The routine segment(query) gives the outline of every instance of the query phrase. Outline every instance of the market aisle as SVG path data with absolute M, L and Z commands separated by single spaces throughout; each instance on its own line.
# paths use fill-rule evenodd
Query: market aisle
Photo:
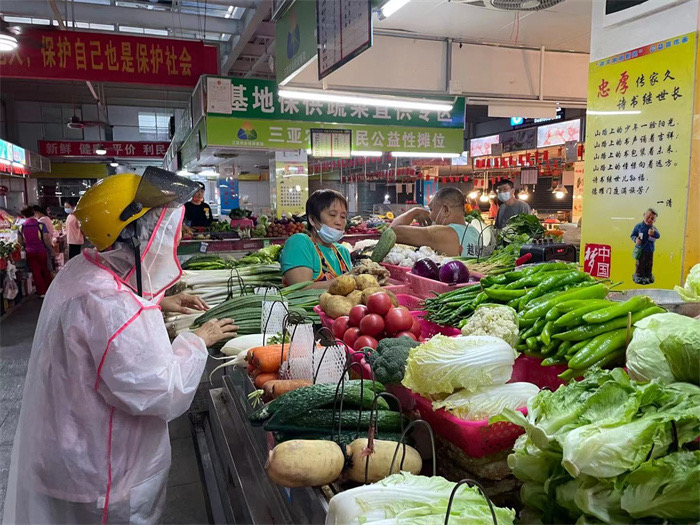
M 0 321 L 0 517 L 4 504 L 12 447 L 19 416 L 22 395 L 32 342 L 41 306 L 41 300 L 33 294 Z
M 25 377 L 34 333 L 40 312 L 41 302 L 36 296 L 31 296 L 0 322 L 0 518 L 3 512 L 12 447 L 18 420 Z M 166 509 L 162 522 L 169 525 L 178 524 L 198 525 L 209 523 L 206 506 L 189 419 L 186 414 L 169 424 L 173 459 L 168 485 Z

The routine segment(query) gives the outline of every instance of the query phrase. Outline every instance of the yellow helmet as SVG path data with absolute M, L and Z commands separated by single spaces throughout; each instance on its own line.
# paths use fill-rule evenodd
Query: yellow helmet
M 147 167 L 142 177 L 132 173 L 113 175 L 99 181 L 85 192 L 76 207 L 74 213 L 86 238 L 100 251 L 105 250 L 115 242 L 124 228 L 141 217 L 152 208 L 169 204 L 175 205 L 184 204 L 200 187 L 196 182 L 178 176 L 171 172 L 153 167 Z

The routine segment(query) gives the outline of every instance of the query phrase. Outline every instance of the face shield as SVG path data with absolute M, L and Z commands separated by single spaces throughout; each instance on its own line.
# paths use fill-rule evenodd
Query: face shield
M 133 201 L 121 212 L 120 219 L 125 222 L 141 212 L 144 208 L 154 208 L 167 206 L 173 208 L 181 205 L 188 201 L 200 188 L 199 184 L 194 181 L 179 176 L 169 171 L 150 166 L 148 166 L 142 176 Z

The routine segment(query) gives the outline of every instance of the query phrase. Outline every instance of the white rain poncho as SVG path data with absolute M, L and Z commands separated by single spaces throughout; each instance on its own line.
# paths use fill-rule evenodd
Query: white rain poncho
M 175 253 L 185 208 L 155 208 L 139 219 L 135 227 L 141 243 L 144 299 L 135 294 L 134 253 L 125 242 L 117 242 L 114 249 L 100 253 L 90 249 L 70 261 L 53 282 L 43 303 L 31 352 L 18 427 L 14 443 L 3 523 L 156 523 L 163 509 L 171 454 L 167 422 L 184 413 L 191 404 L 205 366 L 207 352 L 203 340 L 191 333 L 182 334 L 171 344 L 157 303 L 166 289 L 179 279 L 181 272 Z

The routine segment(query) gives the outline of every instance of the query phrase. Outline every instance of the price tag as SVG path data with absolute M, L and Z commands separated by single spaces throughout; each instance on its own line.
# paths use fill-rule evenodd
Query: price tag
M 200 245 L 199 252 L 204 253 L 206 253 L 208 249 L 208 243 L 204 242 L 201 242 Z
M 263 242 L 263 247 L 266 247 L 270 246 L 270 240 L 268 239 L 264 239 Z

